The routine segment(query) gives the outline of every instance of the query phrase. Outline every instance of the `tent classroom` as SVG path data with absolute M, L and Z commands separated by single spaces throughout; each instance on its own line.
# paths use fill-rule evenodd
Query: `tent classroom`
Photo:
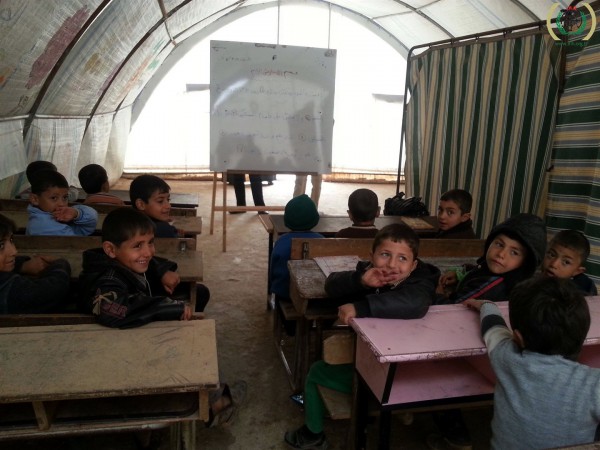
M 600 30 L 597 24 L 599 2 L 575 3 L 580 23 L 570 30 L 550 23 L 569 7 L 569 1 L 531 0 L 445 0 L 441 1 L 349 0 L 320 1 L 198 0 L 108 0 L 16 1 L 2 2 L 0 86 L 0 197 L 11 198 L 26 186 L 24 171 L 28 162 L 38 159 L 52 160 L 71 183 L 78 186 L 77 171 L 89 162 L 103 164 L 113 182 L 122 176 L 130 128 L 161 77 L 204 35 L 255 11 L 289 5 L 319 5 L 344 14 L 378 34 L 408 60 L 401 154 L 407 159 L 403 171 L 408 195 L 421 196 L 427 205 L 436 205 L 440 192 L 457 185 L 476 193 L 474 225 L 480 235 L 485 235 L 494 224 L 517 212 L 532 212 L 545 216 L 550 234 L 566 227 L 582 231 L 593 245 L 587 271 L 597 283 L 600 279 L 600 239 L 597 176 L 600 146 Z M 397 150 L 389 158 L 398 159 Z

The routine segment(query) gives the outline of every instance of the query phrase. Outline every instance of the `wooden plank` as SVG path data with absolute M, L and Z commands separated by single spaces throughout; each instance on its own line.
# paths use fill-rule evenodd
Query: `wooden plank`
M 173 219 L 173 226 L 184 231 L 184 237 L 194 237 L 202 233 L 202 218 L 200 217 L 178 216 Z M 18 233 L 24 233 L 28 222 L 29 215 L 27 211 L 2 211 L 1 213 L 15 222 Z M 102 225 L 107 214 L 99 213 L 98 216 L 98 220 L 96 226 L 96 233 L 101 233 Z
M 28 250 L 32 250 L 42 254 L 44 249 L 53 250 L 81 250 L 100 247 L 102 243 L 100 236 L 37 236 L 13 235 L 15 244 L 20 253 L 28 253 Z M 155 247 L 157 254 L 164 252 L 178 251 L 184 248 L 187 250 L 196 250 L 196 239 L 192 238 L 155 238 Z
M 52 422 L 54 414 L 56 410 L 57 402 L 41 402 L 33 401 L 33 407 L 36 417 L 38 424 L 39 430 L 47 430 L 50 426 Z
M 13 199 L 0 199 L 0 211 L 26 211 L 29 204 L 29 200 Z M 174 207 L 172 206 L 170 210 L 170 216 L 189 216 L 193 217 L 197 216 L 197 207 Z M 89 206 L 93 208 L 100 213 L 107 214 L 116 209 L 123 206 L 111 204 L 90 204 Z M 80 202 L 75 204 L 81 204 Z
M 90 314 L 65 313 L 63 314 L 6 314 L 0 315 L 0 327 L 12 327 L 35 326 L 68 325 L 81 324 L 91 324 L 96 322 L 95 317 Z
M 214 320 L 152 322 L 142 327 L 124 330 L 108 328 L 94 324 L 0 329 L 0 352 L 3 356 L 3 369 L 0 373 L 0 403 L 10 403 L 129 396 L 184 392 L 194 392 L 219 386 L 215 326 Z
M 317 384 L 318 391 L 329 414 L 331 419 L 335 420 L 342 419 L 351 419 L 352 399 L 352 395 L 333 390 Z
M 311 259 L 320 256 L 357 255 L 362 259 L 369 259 L 372 249 L 373 239 L 329 238 L 293 238 L 291 246 L 291 260 L 303 259 Z M 419 247 L 419 258 L 436 257 L 478 257 L 483 255 L 485 241 L 477 239 L 421 239 Z

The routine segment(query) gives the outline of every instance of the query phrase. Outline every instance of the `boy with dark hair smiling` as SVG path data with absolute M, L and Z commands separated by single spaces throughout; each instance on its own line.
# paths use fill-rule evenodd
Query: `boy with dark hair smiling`
M 497 381 L 494 396 L 494 413 L 492 423 L 491 449 L 530 449 L 568 447 L 593 442 L 600 417 L 600 370 L 580 364 L 577 360 L 590 326 L 590 314 L 586 300 L 570 281 L 553 278 L 536 277 L 519 284 L 511 293 L 509 300 L 509 317 L 512 331 L 508 328 L 498 307 L 491 301 L 467 300 L 466 305 L 480 311 L 481 331 Z
M 170 187 L 164 180 L 157 176 L 148 174 L 144 174 L 135 178 L 130 185 L 129 192 L 132 207 L 142 212 L 150 218 L 156 227 L 155 237 L 179 237 L 178 229 L 171 224 L 170 209 Z
M 330 273 L 325 282 L 325 289 L 329 297 L 338 305 L 338 318 L 344 325 L 356 317 L 370 317 L 404 319 L 418 319 L 426 314 L 435 296 L 435 285 L 440 272 L 437 268 L 418 259 L 419 239 L 414 230 L 403 224 L 392 224 L 382 228 L 374 238 L 370 261 L 359 261 L 355 270 Z M 325 407 L 318 391 L 319 385 L 344 393 L 351 393 L 353 384 L 354 368 L 353 364 L 328 364 L 321 360 L 312 365 L 306 379 L 304 392 L 305 422 L 300 428 L 285 433 L 284 439 L 287 444 L 296 449 L 313 449 L 324 450 L 329 447 L 323 429 Z
M 154 246 L 154 225 L 150 219 L 142 213 L 128 207 L 121 207 L 109 213 L 105 219 L 102 229 L 102 247 L 84 251 L 80 284 L 84 290 L 82 297 L 85 311 L 96 315 L 99 323 L 111 327 L 127 328 L 139 326 L 155 320 L 190 320 L 192 311 L 184 302 L 171 299 L 168 295 L 172 294 L 180 281 L 176 263 L 156 256 Z

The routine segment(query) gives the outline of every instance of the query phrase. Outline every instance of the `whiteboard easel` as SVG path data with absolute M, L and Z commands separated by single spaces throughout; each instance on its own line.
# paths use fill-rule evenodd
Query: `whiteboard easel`
M 247 171 L 229 170 L 231 171 L 222 172 L 222 205 L 216 205 L 217 181 L 217 172 L 213 172 L 213 186 L 211 208 L 210 233 L 212 235 L 214 231 L 214 219 L 216 210 L 222 212 L 223 233 L 222 244 L 222 251 L 226 252 L 227 218 L 227 213 L 230 211 L 241 211 L 245 212 L 250 211 L 284 211 L 285 206 L 239 206 L 227 205 L 227 174 L 245 174 L 249 172 Z M 260 172 L 252 171 L 253 174 L 268 175 L 274 175 L 275 172 L 264 171 Z M 312 173 L 296 173 L 296 175 L 316 175 L 316 173 Z

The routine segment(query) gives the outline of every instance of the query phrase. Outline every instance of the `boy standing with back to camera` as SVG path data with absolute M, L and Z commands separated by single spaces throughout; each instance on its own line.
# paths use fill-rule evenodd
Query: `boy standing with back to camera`
M 494 409 L 491 446 L 493 450 L 556 448 L 593 442 L 600 418 L 600 370 L 580 364 L 577 360 L 590 326 L 590 315 L 587 302 L 571 281 L 552 278 L 535 277 L 520 284 L 511 292 L 509 300 L 509 317 L 512 331 L 508 328 L 498 307 L 491 301 L 467 300 L 466 305 L 480 311 L 481 331 L 497 381 L 494 394 Z

